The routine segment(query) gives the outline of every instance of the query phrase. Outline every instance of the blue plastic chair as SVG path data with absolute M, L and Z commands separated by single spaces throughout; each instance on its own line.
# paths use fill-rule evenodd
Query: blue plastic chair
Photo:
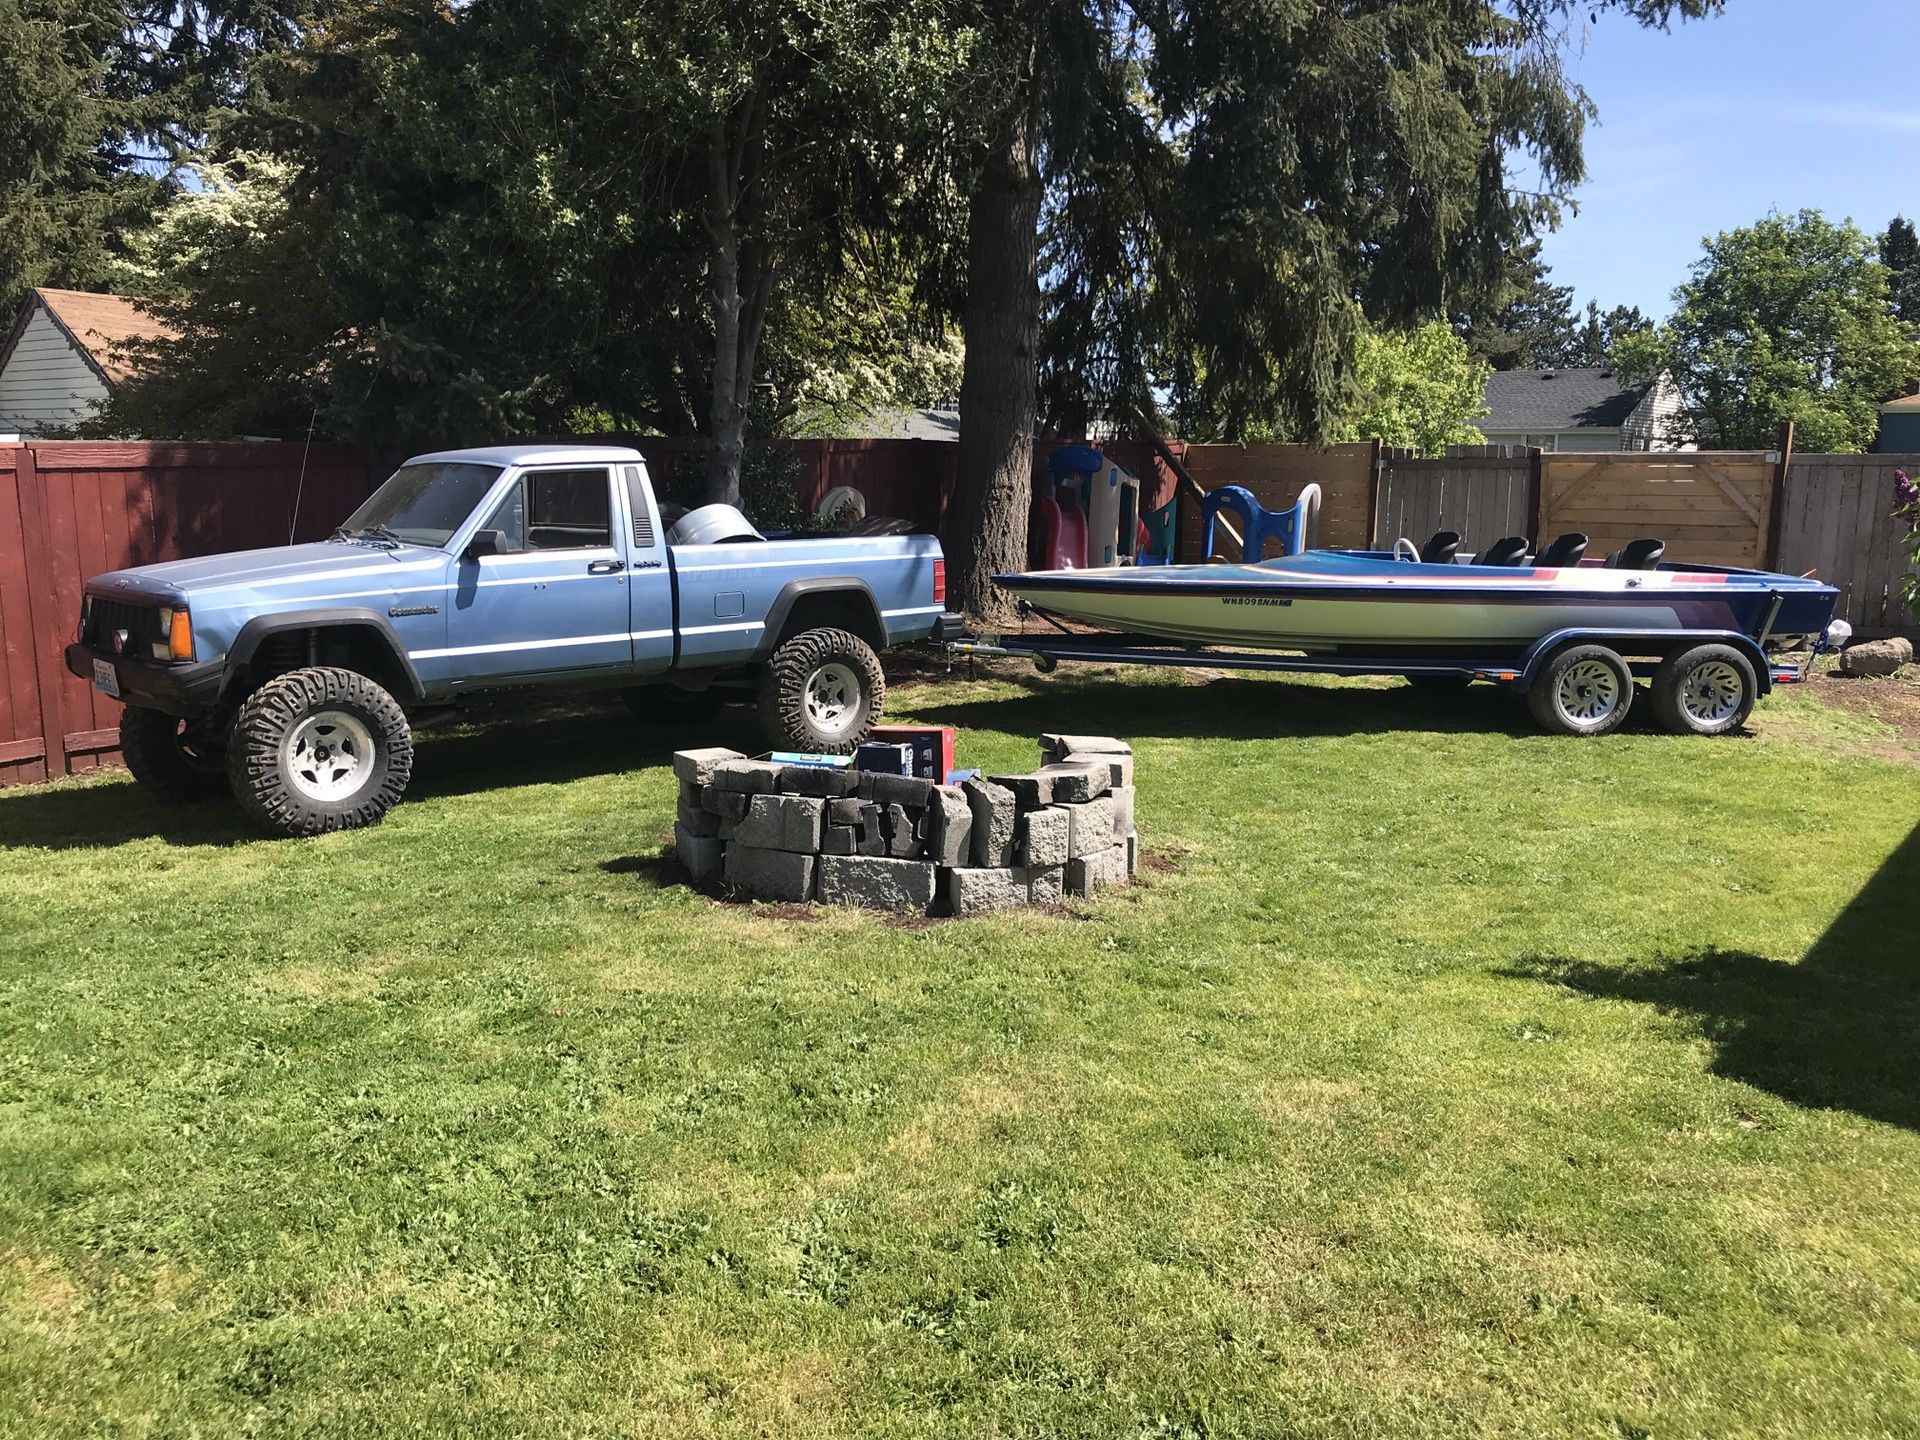
M 1294 555 L 1304 549 L 1310 522 L 1317 518 L 1320 498 L 1319 486 L 1311 484 L 1303 488 L 1295 505 L 1284 511 L 1268 510 L 1261 506 L 1254 495 L 1242 486 L 1224 486 L 1209 492 L 1201 503 L 1204 519 L 1203 556 L 1213 556 L 1215 523 L 1220 510 L 1232 510 L 1241 521 L 1243 538 L 1242 563 L 1256 563 L 1264 558 L 1268 538 L 1279 540 L 1282 556 Z

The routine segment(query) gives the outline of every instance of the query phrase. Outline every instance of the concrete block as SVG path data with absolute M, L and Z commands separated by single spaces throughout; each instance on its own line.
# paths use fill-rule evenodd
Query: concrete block
M 786 851 L 763 849 L 736 843 L 726 846 L 723 876 L 727 885 L 759 899 L 801 902 L 811 898 L 819 857 Z
M 1136 833 L 1134 813 L 1135 789 L 1130 785 L 1116 787 L 1108 794 L 1114 808 L 1114 827 L 1113 832 L 1116 842 L 1126 839 Z
M 1030 891 L 1025 872 L 1007 867 L 977 868 L 952 868 L 945 872 L 948 903 L 955 916 L 974 915 L 1028 904 Z
M 1064 806 L 1069 819 L 1067 856 L 1069 860 L 1107 848 L 1113 844 L 1114 808 L 1110 797 L 1104 795 L 1080 805 Z
M 822 854 L 846 856 L 860 853 L 860 832 L 857 827 L 828 824 L 823 833 L 821 849 Z
M 1108 770 L 1110 787 L 1132 786 L 1134 777 L 1134 757 L 1130 754 L 1103 754 L 1076 752 L 1064 757 L 1059 763 L 1071 765 L 1078 764 L 1092 764 L 1104 766 Z
M 1030 811 L 1019 817 L 1017 852 L 1021 864 L 1030 869 L 1045 869 L 1063 865 L 1068 857 L 1071 817 L 1066 809 L 1045 808 Z
M 1022 774 L 996 775 L 988 777 L 991 783 L 1014 792 L 1019 810 L 1024 811 L 1045 807 L 1052 802 L 1052 780 L 1041 771 Z
M 876 804 L 923 808 L 930 804 L 935 782 L 921 777 L 890 775 L 873 772 L 859 772 L 859 794 L 862 799 Z
M 814 798 L 838 798 L 854 795 L 860 776 L 849 768 L 788 765 L 781 768 L 778 784 L 779 793 Z
M 720 790 L 754 794 L 772 793 L 776 790 L 779 774 L 783 767 L 767 762 L 747 759 L 721 761 L 713 767 L 709 783 Z
M 884 827 L 887 839 L 887 855 L 896 858 L 906 858 L 914 856 L 920 848 L 920 841 L 915 829 L 915 818 L 903 805 L 891 804 L 886 806 Z
M 888 851 L 888 842 L 885 808 L 867 803 L 862 807 L 858 853 L 868 856 L 885 856 Z
M 709 786 L 702 794 L 702 807 L 723 821 L 737 822 L 744 818 L 751 796 L 744 792 L 722 790 Z
M 959 786 L 943 786 L 935 788 L 932 804 L 927 813 L 929 825 L 927 839 L 928 854 L 937 863 L 949 867 L 966 865 L 970 858 L 972 811 L 966 794 Z
M 1129 744 L 1112 737 L 1047 733 L 1040 736 L 1039 741 L 1042 754 L 1049 759 L 1058 759 L 1071 754 L 1116 754 L 1129 755 L 1133 753 Z
M 1091 897 L 1097 887 L 1123 885 L 1128 878 L 1126 845 L 1117 844 L 1070 859 L 1065 868 L 1064 887 L 1067 894 L 1082 898 Z
M 722 747 L 711 747 L 676 751 L 672 763 L 676 777 L 684 783 L 705 786 L 711 783 L 714 769 L 722 763 L 746 758 L 736 751 Z
M 824 801 L 807 797 L 757 794 L 752 797 L 745 817 L 740 821 L 734 837 L 736 843 L 754 848 L 789 851 L 797 853 L 817 853 L 821 847 L 825 808 Z
M 1042 868 L 1028 868 L 1022 871 L 1028 881 L 1029 903 L 1039 904 L 1059 903 L 1063 896 L 1065 866 Z
M 827 823 L 831 825 L 860 826 L 865 805 L 860 799 L 854 797 L 829 800 L 827 811 Z
M 1050 803 L 1082 803 L 1105 794 L 1110 787 L 1110 770 L 1105 764 L 1088 763 L 1084 764 L 1054 764 L 1043 767 L 1038 773 L 1050 779 L 1052 797 Z
M 975 779 L 964 782 L 961 788 L 967 799 L 972 814 L 971 845 L 972 866 L 982 868 L 1004 868 L 1014 864 L 1017 803 L 1012 791 L 985 780 Z
M 721 822 L 720 817 L 698 805 L 689 806 L 684 792 L 691 788 L 697 796 L 700 788 L 682 786 L 682 796 L 677 807 L 677 825 L 694 836 L 717 836 Z
M 698 834 L 680 825 L 675 826 L 675 853 L 681 864 L 685 867 L 694 883 L 701 885 L 721 872 L 725 845 L 718 837 Z
M 925 913 L 935 894 L 936 867 L 930 862 L 899 859 L 828 855 L 819 859 L 817 897 L 822 903 L 855 905 L 867 908 Z

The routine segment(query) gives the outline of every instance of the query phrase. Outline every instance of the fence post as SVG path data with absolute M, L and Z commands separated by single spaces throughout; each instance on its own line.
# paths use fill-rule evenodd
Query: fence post
M 1792 459 L 1794 435 L 1794 422 L 1788 418 L 1780 427 L 1777 443 L 1777 460 L 1770 484 L 1769 521 L 1761 567 L 1773 571 L 1779 565 L 1783 527 L 1785 488 Z
M 1530 539 L 1537 545 L 1545 540 L 1542 529 L 1544 523 L 1543 502 L 1543 463 L 1541 447 L 1527 447 L 1529 466 L 1527 505 L 1527 527 Z
M 63 648 L 59 640 L 67 631 L 66 616 L 57 617 L 51 612 L 58 603 L 46 497 L 38 477 L 35 447 L 22 445 L 15 461 L 23 545 L 29 582 L 28 639 L 34 663 L 44 747 L 44 760 L 48 779 L 69 773 L 63 694 L 65 676 Z
M 1381 437 L 1376 436 L 1371 440 L 1369 482 L 1367 502 L 1367 528 L 1368 544 L 1377 547 L 1380 543 L 1380 503 L 1382 487 L 1384 456 L 1384 443 Z

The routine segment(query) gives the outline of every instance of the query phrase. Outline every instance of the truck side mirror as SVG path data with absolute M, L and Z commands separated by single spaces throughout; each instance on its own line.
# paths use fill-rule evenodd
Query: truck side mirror
M 463 554 L 463 560 L 476 561 L 485 557 L 499 555 L 505 551 L 505 539 L 504 532 L 497 530 L 480 530 L 473 535 Z

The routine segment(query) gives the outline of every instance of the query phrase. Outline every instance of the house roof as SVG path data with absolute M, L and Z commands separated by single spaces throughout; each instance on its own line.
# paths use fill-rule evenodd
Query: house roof
M 1599 367 L 1499 371 L 1489 376 L 1485 396 L 1488 414 L 1473 423 L 1483 431 L 1553 432 L 1587 429 L 1619 429 L 1650 389 L 1649 382 L 1630 384 Z
M 959 429 L 959 412 L 955 409 L 885 409 L 876 411 L 844 428 L 846 432 L 836 438 L 857 439 L 903 439 L 957 441 Z
M 124 341 L 171 339 L 176 332 L 160 320 L 138 308 L 140 301 L 123 296 L 41 287 L 32 292 L 91 365 L 111 385 L 129 379 L 135 368 L 114 348 Z
M 1920 393 L 1899 398 L 1879 406 L 1880 413 L 1920 413 Z

